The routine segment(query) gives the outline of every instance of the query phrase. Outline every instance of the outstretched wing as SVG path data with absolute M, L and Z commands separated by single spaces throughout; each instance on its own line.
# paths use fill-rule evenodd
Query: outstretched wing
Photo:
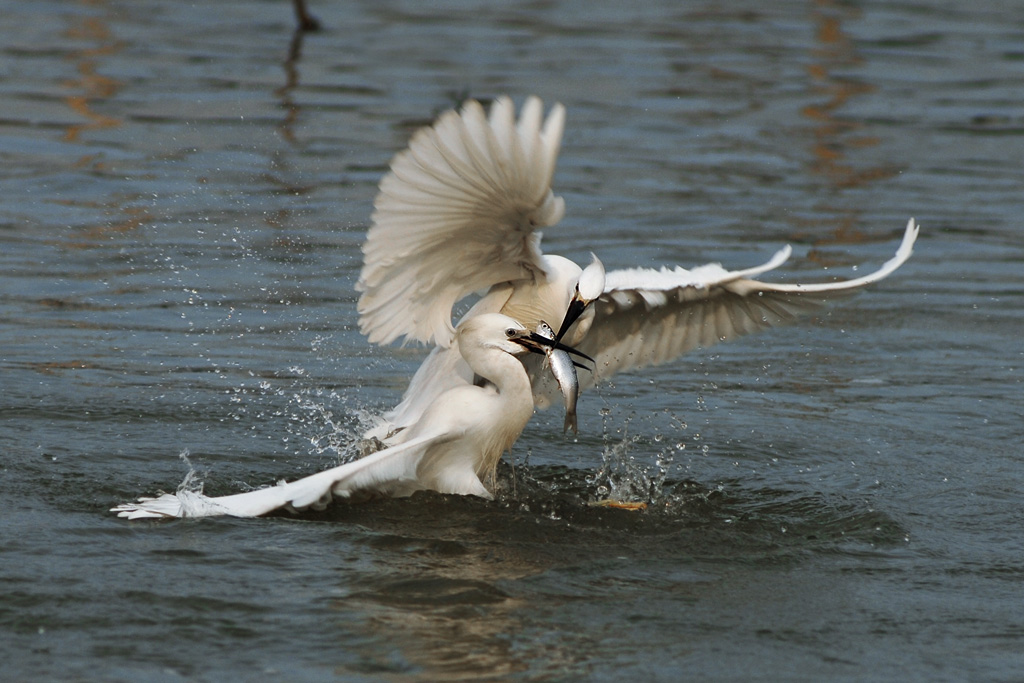
M 400 338 L 448 346 L 453 335 L 452 308 L 462 297 L 501 282 L 529 277 L 541 270 L 538 228 L 557 224 L 564 212 L 564 201 L 552 194 L 551 185 L 564 125 L 564 107 L 556 104 L 542 124 L 542 102 L 533 96 L 525 102 L 517 124 L 511 99 L 502 96 L 493 103 L 488 120 L 480 103 L 468 100 L 460 112 L 448 111 L 434 125 L 416 132 L 406 149 L 393 159 L 390 172 L 381 180 L 370 230 L 363 248 L 364 264 L 356 289 L 362 293 L 358 303 L 361 330 L 374 343 L 386 344 Z
M 418 469 L 429 448 L 454 438 L 451 434 L 433 434 L 417 438 L 372 454 L 359 460 L 341 465 L 295 481 L 249 492 L 219 497 L 209 497 L 185 490 L 152 498 L 141 498 L 138 502 L 119 505 L 111 510 L 126 519 L 224 516 L 255 517 L 280 509 L 296 510 L 324 508 L 334 497 L 347 498 L 359 495 L 407 495 L 419 489 Z
M 595 303 L 596 313 L 592 328 L 577 348 L 596 359 L 594 373 L 579 372 L 581 385 L 589 386 L 618 372 L 667 362 L 695 348 L 706 347 L 747 334 L 786 323 L 836 297 L 850 294 L 864 286 L 885 278 L 909 258 L 920 228 L 910 219 L 896 255 L 875 272 L 852 280 L 813 284 L 776 284 L 758 281 L 752 277 L 780 266 L 790 255 L 789 246 L 780 251 L 766 264 L 749 270 L 728 272 L 715 263 L 687 271 L 681 268 L 656 270 L 634 269 L 608 272 L 604 294 Z

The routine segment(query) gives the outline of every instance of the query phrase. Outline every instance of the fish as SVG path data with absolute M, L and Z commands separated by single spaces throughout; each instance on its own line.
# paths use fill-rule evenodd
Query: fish
M 549 347 L 545 349 L 545 366 L 549 367 L 559 387 L 564 399 L 566 414 L 562 433 L 567 433 L 570 427 L 574 433 L 578 435 L 577 414 L 577 403 L 580 389 L 575 363 L 567 351 Z M 537 327 L 536 333 L 548 339 L 555 340 L 555 335 L 551 327 L 542 320 Z

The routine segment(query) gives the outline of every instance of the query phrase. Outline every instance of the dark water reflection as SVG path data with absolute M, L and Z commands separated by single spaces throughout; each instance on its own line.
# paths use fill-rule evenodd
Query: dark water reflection
M 0 160 L 0 652 L 11 680 L 436 679 L 822 679 L 1015 680 L 1022 667 L 1021 423 L 1021 231 L 1024 23 L 1012 3 L 670 3 L 424 4 L 399 1 L 313 4 L 324 30 L 296 36 L 288 2 L 101 2 L 0 3 Z M 760 262 L 785 241 L 797 252 L 783 277 L 836 272 L 887 259 L 909 214 L 925 225 L 915 258 L 886 283 L 805 323 L 617 380 L 582 398 L 580 439 L 562 440 L 560 416 L 539 413 L 516 448 L 497 502 L 427 495 L 296 517 L 127 524 L 104 511 L 130 497 L 176 486 L 190 469 L 214 495 L 310 473 L 349 455 L 364 413 L 393 404 L 422 355 L 417 349 L 371 349 L 357 331 L 353 288 L 376 181 L 413 130 L 467 95 L 489 98 L 504 92 L 565 103 L 569 117 L 556 184 L 569 203 L 565 224 L 544 235 L 547 250 L 585 261 L 592 249 L 610 266 Z M 590 505 L 608 495 L 649 505 L 635 512 Z
M 346 583 L 332 607 L 342 614 L 356 613 L 369 618 L 370 633 L 396 648 L 362 663 L 363 670 L 397 673 L 426 670 L 445 677 L 478 676 L 482 670 L 498 677 L 528 672 L 532 675 L 595 675 L 594 657 L 627 656 L 630 641 L 651 628 L 670 628 L 680 638 L 679 610 L 692 611 L 704 595 L 721 591 L 722 571 L 734 577 L 761 573 L 767 566 L 778 572 L 796 571 L 817 553 L 860 560 L 870 555 L 877 562 L 900 556 L 906 534 L 892 519 L 856 504 L 834 504 L 819 497 L 802 497 L 791 492 L 757 491 L 708 491 L 696 482 L 673 482 L 644 513 L 588 506 L 577 494 L 585 490 L 577 472 L 537 470 L 540 480 L 522 481 L 498 504 L 426 494 L 402 502 L 386 501 L 355 508 L 337 508 L 316 517 L 318 521 L 353 523 L 373 531 L 365 543 L 382 566 Z M 667 645 L 666 661 L 647 664 L 655 676 L 671 676 L 671 656 L 678 644 Z M 749 605 L 749 616 L 756 617 L 761 607 Z

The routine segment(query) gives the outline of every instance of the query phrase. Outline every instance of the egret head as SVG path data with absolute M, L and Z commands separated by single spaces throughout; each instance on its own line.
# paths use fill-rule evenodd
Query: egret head
M 580 274 L 575 290 L 563 320 L 555 337 L 556 341 L 560 341 L 565 334 L 592 302 L 596 300 L 604 292 L 605 278 L 605 270 L 602 262 L 592 253 L 592 261 Z
M 592 358 L 555 340 L 529 330 L 521 323 L 510 317 L 497 313 L 490 313 L 469 318 L 460 324 L 456 332 L 460 348 L 465 356 L 472 348 L 495 349 L 514 355 L 530 352 L 544 354 L 546 349 L 556 348 L 594 362 Z

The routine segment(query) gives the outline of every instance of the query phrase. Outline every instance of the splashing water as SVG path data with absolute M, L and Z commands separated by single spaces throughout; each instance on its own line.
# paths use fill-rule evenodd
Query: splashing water
M 362 435 L 376 422 L 372 412 L 364 408 L 351 409 L 347 405 L 348 398 L 335 391 L 327 391 L 320 389 L 304 389 L 291 394 L 291 404 L 300 412 L 291 414 L 287 427 L 289 433 L 307 440 L 316 455 L 333 454 L 339 464 L 357 459 L 362 453 Z M 344 412 L 339 417 L 330 406 L 339 404 Z
M 608 422 L 611 411 L 603 408 L 602 414 L 604 442 L 601 467 L 594 473 L 586 477 L 587 483 L 593 487 L 594 502 L 611 501 L 622 503 L 659 503 L 666 495 L 666 482 L 670 474 L 678 468 L 675 461 L 677 454 L 683 452 L 687 446 L 683 437 L 668 438 L 663 431 L 654 431 L 653 436 L 644 435 L 643 430 L 635 434 L 630 432 L 630 427 L 637 414 L 631 413 L 621 427 L 610 430 Z M 673 414 L 666 413 L 670 419 L 669 431 L 684 433 L 688 430 L 688 425 Z M 644 455 L 638 459 L 635 451 L 641 451 Z M 700 440 L 699 434 L 695 434 L 692 438 Z M 653 465 L 650 458 L 653 450 Z
M 184 478 L 175 491 L 180 495 L 192 493 L 197 494 L 202 494 L 203 488 L 203 482 L 197 470 L 189 458 L 190 452 L 187 448 L 179 452 L 179 459 L 187 466 L 188 470 Z

